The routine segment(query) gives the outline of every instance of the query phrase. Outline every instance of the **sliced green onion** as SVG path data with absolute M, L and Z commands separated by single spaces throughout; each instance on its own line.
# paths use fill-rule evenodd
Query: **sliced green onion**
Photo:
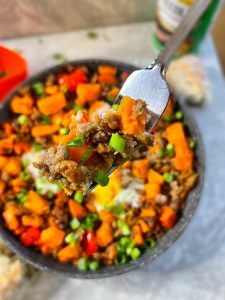
M 80 223 L 78 219 L 75 217 L 71 220 L 70 225 L 73 230 L 79 229 L 78 228 L 80 227 Z
M 195 149 L 197 144 L 195 140 L 191 139 L 189 142 L 189 146 L 191 149 Z
M 159 148 L 159 150 L 157 152 L 157 157 L 159 158 L 163 158 L 165 155 L 165 150 L 163 148 Z
M 89 158 L 90 154 L 96 151 L 95 149 L 87 149 L 82 156 L 80 160 L 80 163 L 83 163 Z
M 88 269 L 89 263 L 88 259 L 86 258 L 80 258 L 78 261 L 77 268 L 81 271 L 86 271 Z
M 73 109 L 77 112 L 81 110 L 82 110 L 82 106 L 81 106 L 77 104 L 75 104 L 74 106 L 73 104 Z
M 172 115 L 171 115 L 168 114 L 164 116 L 164 120 L 167 122 L 171 122 L 173 118 Z
M 174 156 L 175 152 L 174 150 L 174 146 L 173 145 L 169 143 L 168 145 L 167 143 L 166 150 L 166 154 L 170 156 Z
M 109 145 L 118 152 L 122 154 L 124 153 L 126 141 L 117 133 L 113 133 L 110 140 Z
M 84 146 L 85 144 L 85 140 L 84 136 L 80 135 L 77 136 L 71 141 L 67 143 L 67 146 L 70 147 L 75 147 Z
M 113 104 L 112 107 L 112 109 L 117 111 L 119 107 L 119 104 Z
M 28 195 L 27 191 L 25 190 L 21 192 L 16 195 L 17 201 L 18 199 L 19 204 L 24 205 L 25 201 L 26 202 Z
M 57 191 L 59 192 L 63 191 L 62 183 L 60 181 L 56 181 L 54 182 L 57 186 Z
M 50 124 L 50 117 L 46 115 L 45 114 L 42 118 L 42 123 L 45 124 Z
M 120 205 L 119 204 L 114 206 L 111 208 L 111 209 L 113 213 L 117 216 L 118 216 L 125 213 L 125 209 Z
M 40 82 L 36 82 L 38 83 L 34 83 L 32 86 L 32 88 L 37 95 L 39 95 L 39 96 L 44 94 L 44 85 Z
M 154 238 L 149 238 L 148 240 L 147 238 L 146 244 L 147 242 L 147 247 L 151 249 L 155 248 L 156 244 L 156 240 L 155 242 Z
M 32 150 L 36 152 L 38 152 L 42 150 L 43 148 L 41 145 L 35 142 L 33 143 L 32 144 Z
M 127 236 L 130 235 L 131 232 L 129 227 L 127 223 L 125 222 L 127 221 L 122 220 L 118 220 L 117 223 L 118 228 L 121 229 L 123 235 Z
M 67 135 L 69 133 L 70 129 L 66 127 L 65 128 L 61 128 L 59 132 L 61 136 L 62 135 Z
M 136 247 L 134 248 L 133 248 L 130 257 L 131 255 L 132 260 L 136 260 L 141 254 L 141 251 Z
M 129 245 L 133 244 L 133 242 L 129 237 L 125 236 L 126 237 L 122 237 L 119 242 L 123 247 L 127 247 Z
M 91 263 L 90 261 L 89 268 L 91 271 L 95 271 L 99 269 L 99 262 L 97 261 L 92 261 Z
M 81 204 L 83 202 L 84 196 L 82 192 L 80 191 L 76 191 L 75 195 L 74 196 L 74 200 L 77 202 Z
M 20 172 L 19 177 L 20 175 L 20 179 L 21 177 L 24 181 L 28 182 L 31 178 L 31 176 L 29 172 Z
M 107 185 L 109 181 L 109 178 L 103 170 L 98 170 L 95 174 L 93 180 L 94 178 L 94 181 L 103 187 Z
M 87 37 L 90 39 L 95 39 L 97 37 L 97 33 L 96 33 L 92 31 L 88 31 L 87 33 Z
M 130 241 L 126 246 L 126 253 L 129 257 L 131 255 L 132 249 L 133 249 L 135 245 L 133 241 L 130 239 Z
M 111 105 L 115 100 L 116 99 L 112 96 L 108 95 L 106 98 L 107 102 L 109 102 Z
M 47 194 L 47 198 L 49 199 L 53 199 L 54 195 L 55 194 L 51 191 L 48 191 Z
M 122 257 L 120 259 L 119 263 L 121 264 L 125 264 L 127 262 L 127 258 L 126 255 L 122 255 Z
M 66 62 L 67 60 L 64 55 L 63 55 L 59 53 L 55 53 L 54 55 L 53 53 L 53 58 L 59 62 L 62 63 Z
M 36 192 L 40 195 L 43 195 L 43 189 L 41 188 L 36 188 Z
M 175 116 L 177 120 L 182 120 L 184 116 L 182 112 L 180 111 L 179 111 L 175 113 Z
M 25 124 L 25 123 L 27 120 L 28 119 L 26 115 L 20 115 L 18 118 L 18 123 L 21 125 Z
M 61 91 L 64 93 L 66 93 L 68 90 L 67 86 L 61 86 L 60 88 L 60 92 Z
M 128 261 L 127 260 L 126 254 L 124 254 L 120 255 L 118 258 L 117 257 L 114 261 L 116 265 L 120 264 L 124 264 Z
M 70 233 L 66 235 L 65 239 L 65 243 L 69 244 L 73 244 L 78 238 L 76 233 L 72 232 L 70 232 Z
M 173 181 L 174 177 L 171 173 L 167 173 L 167 172 L 163 174 L 163 176 L 164 180 L 168 183 L 171 183 Z
M 22 165 L 24 168 L 28 167 L 29 163 L 29 160 L 27 159 L 23 159 L 22 161 Z
M 125 253 L 125 247 L 123 246 L 119 243 L 117 243 L 116 247 L 118 255 L 119 253 L 120 255 Z
M 98 215 L 94 213 L 89 213 L 84 220 L 81 225 L 81 227 L 85 230 L 93 229 L 95 224 L 95 221 L 98 220 Z

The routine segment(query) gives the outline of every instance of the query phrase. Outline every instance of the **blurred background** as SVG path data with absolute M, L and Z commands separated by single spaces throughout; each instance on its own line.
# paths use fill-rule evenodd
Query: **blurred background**
M 112 299 L 116 290 L 118 299 L 155 299 L 194 299 L 223 300 L 225 293 L 223 278 L 225 274 L 225 264 L 224 260 L 225 248 L 224 242 L 225 238 L 223 231 L 225 206 L 223 199 L 224 179 L 224 153 L 225 149 L 224 138 L 224 103 L 225 91 L 224 86 L 225 64 L 225 5 L 224 1 L 213 0 L 216 9 L 211 10 L 210 19 L 205 27 L 206 36 L 202 37 L 197 36 L 198 49 L 195 53 L 195 60 L 188 60 L 188 65 L 197 65 L 198 72 L 191 73 L 192 86 L 194 91 L 197 84 L 202 87 L 197 95 L 189 89 L 190 78 L 186 78 L 188 83 L 186 90 L 178 90 L 179 95 L 191 97 L 195 104 L 207 104 L 196 108 L 190 108 L 196 119 L 203 137 L 207 159 L 206 164 L 207 170 L 205 188 L 203 192 L 203 203 L 200 208 L 198 216 L 178 242 L 176 248 L 172 247 L 165 255 L 159 258 L 152 268 L 146 267 L 118 278 L 108 279 L 100 281 L 91 281 L 85 282 L 85 290 L 83 280 L 65 280 L 54 275 L 45 274 L 35 279 L 32 283 L 20 276 L 16 258 L 0 240 L 0 287 L 0 300 L 11 299 L 7 296 L 13 294 L 9 291 L 23 281 L 22 289 L 26 291 L 27 296 L 23 299 L 43 300 L 73 299 L 74 295 L 83 300 L 92 295 L 92 299 L 99 299 L 99 295 Z M 30 75 L 67 60 L 71 60 L 90 57 L 98 57 L 119 60 L 143 67 L 147 66 L 159 51 L 163 44 L 154 36 L 164 39 L 166 30 L 162 33 L 162 22 L 159 26 L 159 0 L 40 0 L 36 1 L 28 0 L 0 0 L 0 46 L 5 46 L 18 52 L 24 57 L 28 65 Z M 182 73 L 176 73 L 177 65 L 170 72 L 171 84 L 175 90 L 178 84 L 177 77 Z M 183 47 L 181 53 L 181 59 L 186 57 L 187 48 Z M 179 0 L 187 5 L 193 4 L 195 0 Z M 32 277 L 33 271 L 28 268 L 28 278 Z M 17 294 L 13 299 L 18 300 L 23 298 Z M 215 132 L 221 137 L 219 142 L 217 138 Z M 219 171 L 219 178 L 213 175 Z M 23 264 L 19 270 L 27 268 Z M 1 97 L 1 79 L 0 81 L 0 99 Z M 7 262 L 3 256 L 10 258 Z M 1 66 L 1 51 L 0 53 L 0 68 Z

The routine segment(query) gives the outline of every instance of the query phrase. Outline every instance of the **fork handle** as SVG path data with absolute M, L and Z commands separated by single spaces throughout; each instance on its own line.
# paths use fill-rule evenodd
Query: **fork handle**
M 154 64 L 161 64 L 164 70 L 167 66 L 170 60 L 175 54 L 176 52 L 179 48 L 182 43 L 191 31 L 198 20 L 206 10 L 209 7 L 210 3 L 214 0 L 197 0 L 196 2 L 188 12 L 181 23 L 178 28 L 174 33 L 166 44 L 164 49 L 159 55 L 156 60 Z

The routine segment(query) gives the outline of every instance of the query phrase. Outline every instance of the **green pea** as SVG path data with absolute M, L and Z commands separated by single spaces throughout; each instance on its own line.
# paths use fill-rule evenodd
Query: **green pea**
M 171 122 L 173 118 L 172 115 L 168 115 L 170 114 L 164 116 L 164 120 L 167 122 Z
M 175 113 L 175 116 L 177 120 L 182 120 L 184 116 L 182 112 L 180 111 L 179 111 Z
M 27 159 L 23 159 L 22 161 L 22 165 L 24 168 L 28 167 L 29 163 L 29 160 Z
M 27 116 L 25 115 L 20 115 L 18 118 L 18 123 L 21 125 L 25 124 L 25 123 L 27 120 Z
M 90 261 L 89 268 L 91 271 L 95 271 L 99 269 L 99 262 L 97 261 L 92 261 L 91 263 Z
M 76 233 L 72 232 L 70 232 L 70 233 L 66 235 L 65 240 L 66 243 L 68 244 L 72 244 L 77 238 L 77 237 Z
M 155 248 L 156 244 L 156 241 L 152 238 L 148 238 L 150 239 L 147 239 L 146 243 L 147 241 L 147 247 L 151 249 Z
M 65 127 L 66 128 L 61 128 L 59 132 L 61 135 L 67 135 L 69 133 L 70 129 Z
M 77 268 L 81 271 L 86 271 L 88 269 L 89 263 L 88 259 L 86 258 L 80 258 L 78 261 Z
M 193 139 L 189 141 L 189 146 L 191 149 L 195 149 L 197 144 L 195 140 L 194 141 Z
M 78 219 L 74 217 L 71 221 L 70 224 L 71 228 L 74 230 L 79 228 L 80 227 L 80 223 Z
M 141 251 L 136 247 L 134 248 L 133 248 L 131 252 L 131 256 L 132 260 L 136 260 L 141 254 Z
M 77 191 L 74 196 L 74 200 L 77 202 L 81 204 L 83 202 L 84 198 L 84 196 L 82 192 L 81 191 Z
M 173 145 L 169 143 L 168 145 L 167 143 L 166 150 L 166 154 L 170 156 L 173 156 L 175 153 Z
M 20 172 L 19 177 L 20 175 L 20 179 L 21 177 L 24 181 L 28 182 L 31 178 L 31 177 L 30 173 L 26 172 Z
M 173 181 L 174 177 L 171 173 L 167 173 L 167 172 L 163 174 L 164 179 L 167 183 L 171 183 Z

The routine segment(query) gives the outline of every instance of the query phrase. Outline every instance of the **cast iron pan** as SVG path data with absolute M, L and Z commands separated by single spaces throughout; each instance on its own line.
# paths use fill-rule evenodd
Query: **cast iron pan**
M 181 217 L 177 224 L 160 239 L 157 242 L 156 247 L 152 250 L 148 250 L 138 259 L 134 261 L 131 261 L 123 265 L 119 265 L 102 268 L 94 272 L 90 271 L 82 272 L 78 270 L 71 264 L 65 264 L 61 263 L 49 256 L 45 256 L 33 248 L 28 248 L 22 245 L 16 237 L 8 230 L 5 228 L 1 215 L 0 218 L 0 236 L 5 241 L 9 248 L 29 263 L 40 270 L 47 271 L 63 276 L 77 278 L 87 278 L 91 279 L 108 277 L 124 273 L 132 270 L 148 262 L 149 263 L 155 259 L 160 255 L 174 243 L 184 230 L 190 221 L 197 208 L 200 198 L 201 191 L 203 186 L 204 170 L 204 151 L 201 137 L 196 124 L 192 117 L 187 113 L 186 109 L 182 103 L 179 103 L 181 109 L 184 113 L 185 117 L 185 122 L 188 124 L 192 137 L 197 140 L 198 144 L 197 149 L 197 171 L 199 175 L 199 179 L 197 184 L 193 190 L 189 194 L 186 201 L 186 205 Z M 9 106 L 10 100 L 16 93 L 19 88 L 37 81 L 41 81 L 48 76 L 48 74 L 62 72 L 67 64 L 55 66 L 40 73 L 27 80 L 15 90 L 11 94 L 0 107 L 0 121 L 10 120 L 10 115 Z M 67 63 L 76 67 L 85 65 L 89 68 L 94 68 L 100 64 L 105 64 L 115 66 L 118 70 L 120 72 L 126 71 L 130 73 L 137 69 L 135 66 L 116 61 L 95 59 L 89 59 L 85 60 L 80 60 Z

